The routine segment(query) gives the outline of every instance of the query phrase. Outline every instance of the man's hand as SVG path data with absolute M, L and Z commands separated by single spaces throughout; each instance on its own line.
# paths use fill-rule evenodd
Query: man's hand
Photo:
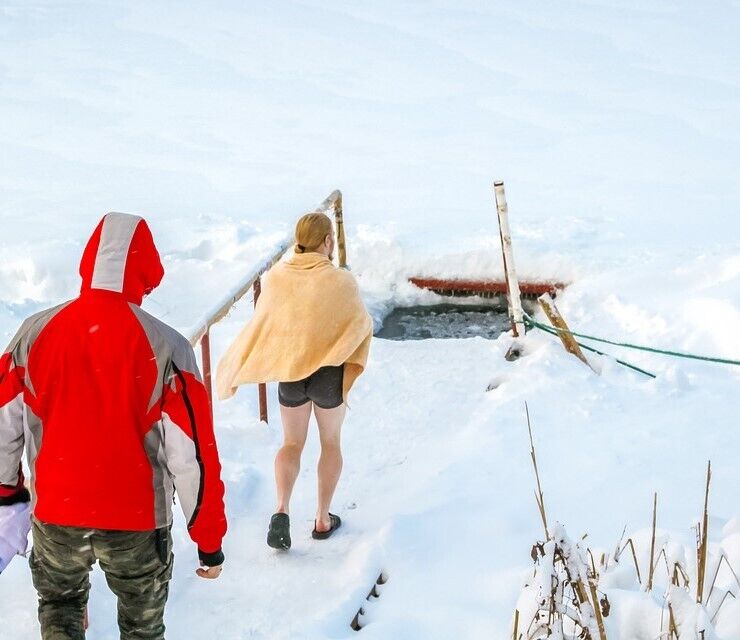
M 196 570 L 196 574 L 200 577 L 204 579 L 214 580 L 219 577 L 223 569 L 223 565 L 219 565 L 212 567 L 206 567 L 204 566 Z

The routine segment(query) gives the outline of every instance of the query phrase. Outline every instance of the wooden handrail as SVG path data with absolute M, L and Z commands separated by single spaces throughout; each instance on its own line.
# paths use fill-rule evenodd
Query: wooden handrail
M 276 247 L 272 255 L 256 269 L 251 272 L 234 290 L 227 295 L 203 321 L 199 323 L 198 327 L 190 336 L 191 345 L 195 346 L 213 325 L 217 323 L 227 315 L 235 304 L 254 286 L 255 282 L 275 264 L 276 264 L 292 245 L 294 241 L 292 233 Z M 346 244 L 344 231 L 342 201 L 342 194 L 340 190 L 335 190 L 314 210 L 318 212 L 327 212 L 333 209 L 337 230 L 338 259 L 340 267 L 346 267 Z
M 200 341 L 203 378 L 212 410 L 213 412 L 213 399 L 210 342 L 210 328 L 227 316 L 233 307 L 252 289 L 254 290 L 254 300 L 255 306 L 261 290 L 261 278 L 273 265 L 277 263 L 294 243 L 294 238 L 292 233 L 278 244 L 268 259 L 250 272 L 203 320 L 198 322 L 197 327 L 188 338 L 194 348 Z M 327 213 L 333 209 L 337 230 L 337 242 L 339 267 L 347 268 L 341 191 L 335 189 L 314 211 Z M 260 420 L 268 422 L 266 385 L 262 382 L 259 386 L 259 398 Z
M 341 206 L 342 196 L 341 190 L 337 189 L 327 196 L 324 200 L 316 209 L 317 213 L 319 211 L 325 212 L 334 206 L 336 202 L 339 202 Z
M 292 236 L 285 238 L 277 247 L 271 256 L 248 276 L 217 305 L 212 312 L 199 323 L 198 327 L 190 336 L 191 345 L 195 346 L 214 324 L 226 317 L 235 304 L 243 298 L 266 271 L 276 264 L 292 245 L 294 241 Z

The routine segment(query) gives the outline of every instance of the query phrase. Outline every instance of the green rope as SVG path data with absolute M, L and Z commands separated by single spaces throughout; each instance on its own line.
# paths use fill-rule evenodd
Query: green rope
M 528 326 L 541 329 L 552 335 L 568 334 L 572 336 L 620 347 L 655 353 L 676 357 L 723 364 L 735 365 L 740 366 L 740 360 L 705 356 L 669 350 L 665 350 L 629 343 L 618 342 L 589 335 L 557 328 L 546 325 L 537 321 L 524 312 L 525 322 Z M 617 360 L 621 364 L 651 376 L 656 377 L 654 375 L 627 363 Z M 596 353 L 600 352 L 577 341 L 576 342 L 582 347 L 588 350 Z
M 545 325 L 532 320 L 528 315 L 525 319 L 525 324 L 531 327 L 537 327 L 550 334 L 558 337 L 560 332 L 556 328 Z M 656 378 L 656 375 L 648 371 L 620 359 L 614 358 L 616 362 L 628 368 L 652 378 Z M 582 348 L 602 356 L 611 357 L 607 354 L 594 348 L 580 342 L 576 340 L 575 342 Z
M 577 337 L 616 346 L 677 357 L 717 363 L 735 365 L 740 366 L 740 360 L 737 360 L 699 355 L 661 349 L 628 343 L 619 342 L 566 330 L 550 327 L 536 321 L 532 317 L 525 313 L 525 317 L 531 325 L 543 329 L 551 329 L 559 333 L 565 333 Z

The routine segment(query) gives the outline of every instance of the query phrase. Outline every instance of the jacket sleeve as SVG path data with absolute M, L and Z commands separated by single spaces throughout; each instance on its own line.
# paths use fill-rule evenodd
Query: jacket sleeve
M 13 352 L 13 344 L 18 342 L 14 341 L 5 353 L 0 356 L 0 506 L 29 501 L 31 496 L 25 487 L 21 463 L 24 445 L 23 414 L 24 370 L 16 364 L 17 360 Z
M 199 374 L 194 353 L 186 341 L 174 356 L 170 366 L 163 395 L 162 414 L 164 437 L 164 448 L 168 469 L 173 479 L 176 491 L 187 522 L 189 535 L 197 545 L 201 562 L 208 566 L 215 566 L 223 563 L 222 541 L 227 527 L 224 506 L 224 486 L 220 476 L 221 468 L 214 432 L 208 396 Z

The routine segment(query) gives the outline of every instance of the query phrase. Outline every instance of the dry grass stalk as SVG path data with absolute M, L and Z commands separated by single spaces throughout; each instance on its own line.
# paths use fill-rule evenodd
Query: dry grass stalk
M 621 553 L 623 550 L 624 546 L 622 543 L 626 534 L 627 526 L 625 525 L 623 529 L 622 533 L 616 546 L 614 554 L 614 559 L 615 563 L 618 563 L 620 558 Z
M 669 639 L 678 638 L 678 630 L 672 608 L 672 605 L 669 603 L 668 607 L 669 611 Z
M 679 573 L 684 582 L 683 587 L 688 589 L 690 583 L 690 579 L 687 573 L 681 566 L 678 562 L 674 562 L 674 568 L 673 583 L 677 586 L 681 586 L 679 582 Z
M 726 591 L 724 595 L 717 608 L 709 621 L 714 624 L 716 618 L 725 602 L 729 596 L 736 600 L 736 596 L 730 591 Z
M 655 564 L 655 560 L 654 556 L 655 550 L 656 530 L 657 518 L 657 491 L 654 495 L 652 522 L 651 545 L 650 552 L 650 559 L 648 579 L 646 590 L 649 592 L 652 590 Z
M 625 547 L 630 547 L 635 568 L 639 584 L 642 586 L 642 580 L 634 542 L 630 537 L 620 551 L 620 556 Z
M 666 571 L 666 572 L 669 583 L 675 586 L 688 588 L 690 584 L 690 578 L 679 562 L 674 562 L 672 569 L 664 548 L 662 548 L 656 559 L 656 568 L 662 557 Z M 683 581 L 683 585 L 681 584 L 681 580 Z
M 739 588 L 740 588 L 740 579 L 729 561 L 729 560 L 723 551 L 718 561 L 716 569 L 712 580 L 710 584 L 710 588 L 707 600 L 710 598 L 715 587 L 716 581 L 717 580 L 722 563 L 724 561 Z
M 576 579 L 575 586 L 576 590 L 580 603 L 584 603 L 588 601 L 588 598 L 585 587 L 581 579 Z
M 664 595 L 663 602 L 661 606 L 660 625 L 659 627 L 660 631 L 656 638 L 661 638 L 666 634 L 663 630 L 666 601 L 666 596 Z
M 588 576 L 588 566 L 580 553 L 580 548 L 578 544 L 573 545 L 565 536 L 556 546 L 555 555 L 560 560 L 562 569 L 566 576 L 566 583 L 570 585 L 575 593 L 576 599 L 572 601 L 577 613 L 578 623 L 586 637 L 596 640 L 595 634 L 599 632 L 597 621 L 601 613 L 598 598 L 595 594 L 596 574 Z M 591 602 L 586 585 L 594 585 L 593 593 L 595 605 Z M 601 640 L 605 640 L 602 635 Z
M 590 548 L 588 548 L 587 551 L 591 561 L 591 565 L 593 574 L 596 577 L 598 577 L 598 571 L 597 571 L 595 562 L 593 554 Z M 602 562 L 605 554 L 602 554 L 601 558 Z
M 716 583 L 723 561 L 740 589 L 740 580 L 738 576 L 725 554 L 723 552 L 717 562 L 716 569 L 709 587 L 709 591 L 706 598 L 707 604 L 710 600 L 716 587 Z M 726 590 L 723 595 L 711 618 L 711 622 L 713 622 L 719 613 L 728 597 L 729 596 L 736 600 L 735 594 L 731 590 Z
M 697 603 L 702 603 L 703 599 L 704 585 L 706 570 L 708 543 L 708 502 L 711 477 L 711 462 L 709 460 L 707 470 L 704 507 L 702 523 L 700 533 L 700 541 L 698 549 L 697 576 L 697 584 L 696 599 Z
M 514 623 L 513 631 L 512 640 L 518 640 L 518 636 L 519 616 L 519 609 L 515 610 Z
M 666 567 L 667 577 L 670 583 L 676 586 L 681 586 L 679 578 L 682 578 L 684 583 L 683 586 L 687 587 L 690 582 L 688 575 L 681 566 L 679 562 L 674 562 L 672 570 L 666 554 L 665 547 L 661 549 L 656 560 L 656 566 L 662 558 Z
M 665 550 L 664 546 L 659 553 L 655 561 L 656 565 L 656 569 L 662 557 L 664 561 L 669 582 L 671 581 L 671 570 Z
M 532 558 L 540 568 L 535 568 L 535 576 L 540 578 L 539 594 L 534 616 L 521 636 L 517 636 L 520 622 L 519 610 L 515 612 L 513 640 L 541 640 L 545 638 L 555 638 L 571 640 L 606 640 L 604 618 L 609 615 L 609 603 L 606 593 L 600 602 L 597 589 L 601 573 L 609 570 L 609 557 L 601 553 L 598 571 L 593 553 L 589 549 L 571 541 L 559 525 L 550 533 L 546 517 L 528 407 L 525 403 L 532 459 L 537 485 L 535 496 L 548 542 L 534 544 Z M 664 616 L 661 612 L 659 637 L 671 640 L 678 640 L 681 634 L 671 603 L 671 590 L 677 588 L 689 594 L 695 591 L 697 604 L 706 610 L 711 624 L 715 622 L 724 604 L 730 599 L 738 599 L 733 587 L 716 587 L 723 564 L 727 567 L 739 589 L 740 579 L 725 554 L 721 553 L 710 569 L 712 579 L 708 581 L 708 504 L 711 481 L 711 460 L 707 468 L 703 517 L 697 528 L 696 556 L 697 560 L 696 587 L 691 584 L 692 578 L 679 561 L 670 562 L 664 544 L 656 556 L 657 522 L 657 493 L 654 493 L 649 569 L 645 586 L 647 592 L 653 591 L 656 568 L 663 560 L 669 585 L 666 595 L 668 612 L 668 630 L 663 632 Z M 623 544 L 626 526 L 613 555 L 616 565 L 626 547 L 630 547 L 638 582 L 643 586 L 636 546 L 631 537 Z M 704 638 L 704 630 L 695 630 L 697 637 Z
M 550 538 L 543 496 L 537 462 L 535 449 L 533 440 L 530 417 L 527 403 L 525 401 L 525 409 L 531 448 L 530 453 L 535 473 L 537 488 L 535 495 L 536 500 L 541 517 L 544 529 L 545 539 L 549 540 Z
M 597 593 L 597 577 L 591 573 L 586 550 L 569 540 L 565 532 L 558 528 L 553 533 L 553 538 L 546 543 L 536 543 L 533 548 L 533 558 L 537 565 L 534 578 L 537 588 L 537 604 L 532 618 L 526 626 L 524 636 L 525 640 L 543 640 L 547 638 L 558 638 L 562 640 L 606 640 L 603 617 L 609 614 L 609 602 L 605 595 L 600 603 Z
M 607 640 L 600 604 L 597 593 L 595 581 L 590 581 L 590 588 L 592 604 L 598 627 L 600 640 Z

